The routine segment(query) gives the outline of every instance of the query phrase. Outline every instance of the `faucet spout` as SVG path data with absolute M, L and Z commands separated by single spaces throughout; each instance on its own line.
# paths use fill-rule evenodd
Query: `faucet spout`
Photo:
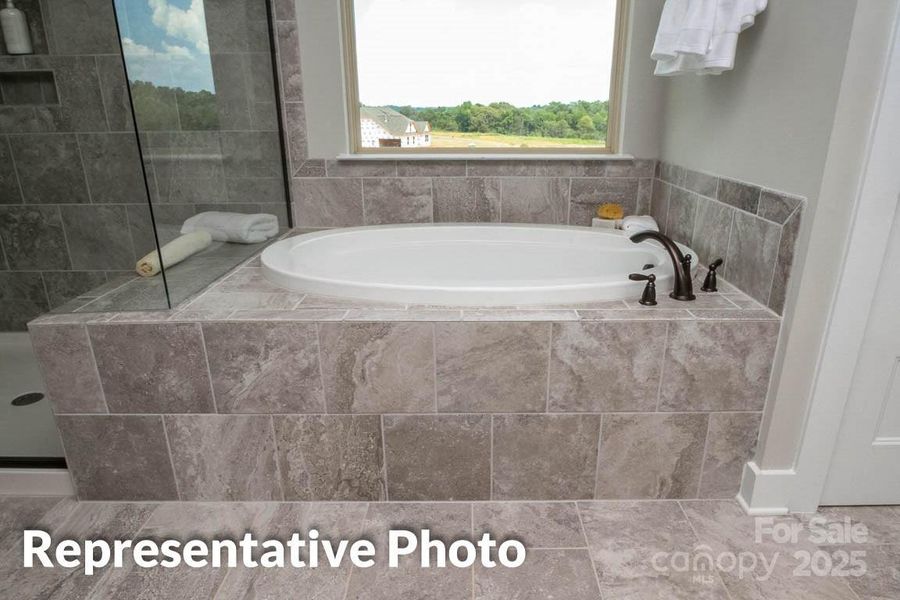
M 657 231 L 645 230 L 630 236 L 631 242 L 640 243 L 646 240 L 651 239 L 660 243 L 668 253 L 673 264 L 674 274 L 674 290 L 668 295 L 673 299 L 681 301 L 689 301 L 696 300 L 692 290 L 691 255 L 684 255 L 672 239 Z

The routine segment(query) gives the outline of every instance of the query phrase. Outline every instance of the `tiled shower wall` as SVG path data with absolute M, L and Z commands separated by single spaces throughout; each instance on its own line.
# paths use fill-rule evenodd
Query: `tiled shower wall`
M 133 268 L 136 253 L 147 250 L 135 244 L 132 233 L 149 227 L 138 154 L 134 140 L 111 4 L 99 1 L 29 0 L 16 4 L 26 11 L 33 34 L 35 54 L 22 57 L 0 56 L 0 68 L 3 72 L 52 71 L 59 102 L 48 102 L 33 90 L 24 90 L 12 100 L 6 92 L 0 110 L 0 330 L 24 330 L 26 321 Z
M 120 276 L 132 273 L 136 259 L 153 249 L 154 241 L 128 99 L 111 0 L 21 0 L 17 3 L 27 14 L 35 42 L 35 54 L 18 58 L 0 54 L 0 72 L 52 71 L 59 101 L 47 103 L 39 90 L 17 90 L 17 95 L 4 90 L 0 113 L 0 330 L 22 330 L 28 320 L 108 282 L 117 286 Z M 209 2 L 206 9 L 218 114 L 222 131 L 183 131 L 177 121 L 167 130 L 149 132 L 143 139 L 156 217 L 164 240 L 172 236 L 186 217 L 227 204 L 230 211 L 275 213 L 286 225 L 287 213 L 272 83 L 272 72 L 264 1 L 247 2 L 234 0 Z M 153 305 L 165 306 L 162 296 Z

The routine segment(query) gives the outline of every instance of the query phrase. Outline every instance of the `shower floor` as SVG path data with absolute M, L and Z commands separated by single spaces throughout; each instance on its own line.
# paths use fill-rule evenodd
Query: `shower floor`
M 11 401 L 22 394 L 46 391 L 27 331 L 0 333 L 0 457 L 61 457 L 63 452 L 49 401 L 46 397 L 35 403 L 24 406 L 12 406 Z
M 860 544 L 815 543 L 808 538 L 811 515 L 778 517 L 775 521 L 800 528 L 796 542 L 778 543 L 768 536 L 755 540 L 756 519 L 745 515 L 734 500 L 620 502 L 602 501 L 569 502 L 325 503 L 78 503 L 71 499 L 0 496 L 0 575 L 6 595 L 17 598 L 188 598 L 201 599 L 290 598 L 403 600 L 544 599 L 587 600 L 680 598 L 731 599 L 859 599 L 900 597 L 900 510 L 896 507 L 823 508 L 817 515 L 824 523 L 841 524 L 845 518 L 867 526 L 868 540 Z M 75 569 L 22 568 L 21 529 L 26 525 L 48 530 L 54 538 L 155 539 L 238 539 L 249 530 L 259 539 L 286 539 L 295 531 L 305 538 L 308 528 L 318 527 L 321 538 L 374 541 L 377 560 L 372 568 L 351 568 L 346 560 L 340 568 L 171 568 L 140 569 L 125 561 L 125 569 L 102 569 L 90 577 Z M 399 569 L 386 567 L 386 530 L 399 527 L 415 532 L 425 527 L 444 541 L 476 537 L 488 531 L 498 540 L 517 538 L 529 549 L 524 564 L 517 569 L 473 567 L 420 568 L 418 552 L 400 559 Z M 833 556 L 850 551 L 860 552 L 867 571 L 863 576 L 796 575 L 806 556 Z M 684 557 L 710 556 L 720 567 L 688 572 L 679 569 Z M 728 557 L 755 558 L 757 565 L 740 576 Z M 775 567 L 767 574 L 761 559 Z

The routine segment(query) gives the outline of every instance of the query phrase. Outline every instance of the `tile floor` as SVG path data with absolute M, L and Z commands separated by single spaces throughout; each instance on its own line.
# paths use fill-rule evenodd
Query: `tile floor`
M 555 502 L 413 503 L 80 503 L 68 498 L 0 496 L 0 597 L 12 599 L 282 599 L 519 599 L 722 599 L 859 600 L 900 598 L 900 507 L 825 508 L 817 514 L 775 518 L 779 531 L 798 530 L 796 540 L 780 543 L 767 533 L 757 542 L 755 519 L 745 516 L 734 501 Z M 266 569 L 138 569 L 132 565 L 87 576 L 75 569 L 26 569 L 21 566 L 21 531 L 25 526 L 45 528 L 55 537 L 149 538 L 239 538 L 245 531 L 281 539 L 315 526 L 327 537 L 347 539 L 369 538 L 382 548 L 389 527 L 430 528 L 434 536 L 449 540 L 489 531 L 498 539 L 519 538 L 530 550 L 521 568 L 421 569 L 412 557 L 392 570 L 380 559 L 372 568 Z M 811 527 L 845 522 L 865 524 L 868 538 L 844 545 L 833 529 L 831 536 L 811 537 Z M 850 551 L 862 551 L 867 573 L 859 576 L 827 576 L 814 574 L 853 569 L 841 565 Z M 718 568 L 701 570 L 710 555 Z M 684 570 L 683 564 L 698 564 L 697 571 Z M 734 563 L 747 566 L 742 577 Z

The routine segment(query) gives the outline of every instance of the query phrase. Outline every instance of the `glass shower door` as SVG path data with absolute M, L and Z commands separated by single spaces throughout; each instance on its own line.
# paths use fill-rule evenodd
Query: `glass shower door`
M 187 231 L 185 223 L 201 214 L 226 213 L 225 219 L 241 219 L 243 215 L 270 215 L 277 228 L 273 235 L 289 226 L 287 189 L 282 146 L 270 19 L 266 0 L 168 0 L 115 0 L 118 26 L 159 244 L 167 244 Z M 218 277 L 261 250 L 272 239 L 251 243 L 246 239 L 222 239 L 215 235 L 211 245 L 164 271 L 171 305 L 183 305 Z

